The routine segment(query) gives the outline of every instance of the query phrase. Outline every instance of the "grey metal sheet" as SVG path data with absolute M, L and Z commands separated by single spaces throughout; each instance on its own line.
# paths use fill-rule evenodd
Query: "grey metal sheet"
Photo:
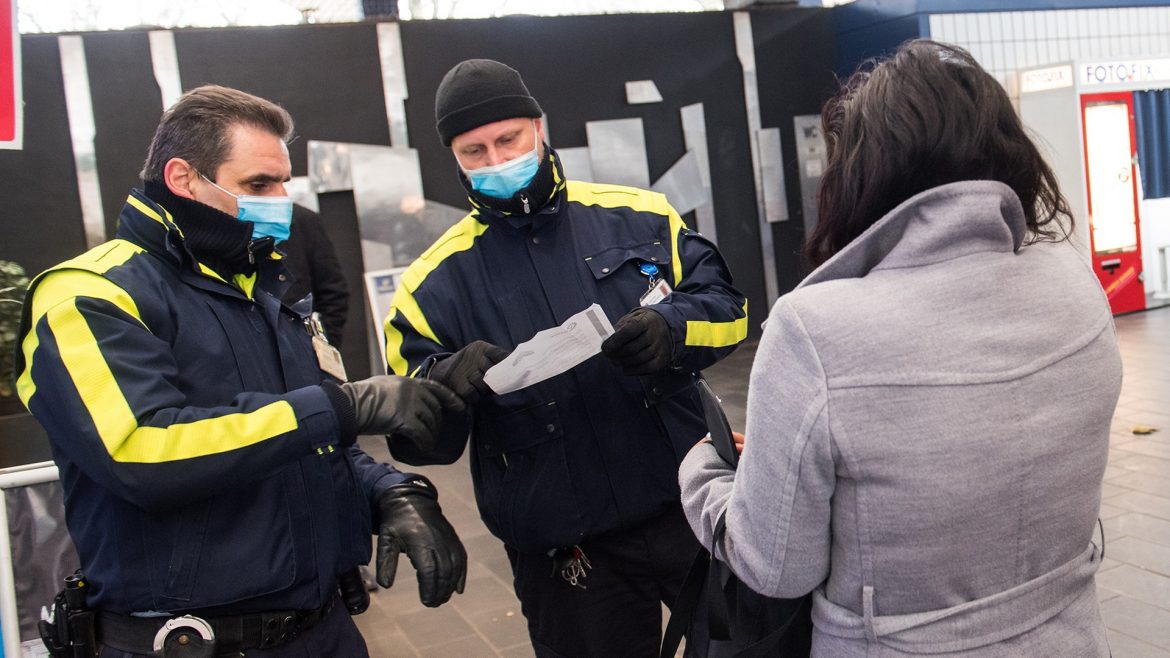
M 718 243 L 712 189 L 704 108 L 701 102 L 680 108 L 680 114 L 686 148 L 695 154 L 704 192 L 708 201 L 695 208 L 696 229 L 713 242 Z
M 643 188 L 649 187 L 650 180 L 642 118 L 586 122 L 586 130 L 594 182 L 625 185 Z
M 653 80 L 639 80 L 637 81 L 627 81 L 625 85 L 627 100 L 628 104 L 649 104 L 662 102 L 662 96 Z
M 743 69 L 745 104 L 753 166 L 757 202 L 761 252 L 767 299 L 769 306 L 779 297 L 776 266 L 771 227 L 766 218 L 763 173 L 758 137 L 761 126 L 756 65 L 750 12 L 738 11 L 733 14 L 733 23 L 737 55 Z
M 284 184 L 287 193 L 296 204 L 309 208 L 315 212 L 319 212 L 319 203 L 317 195 L 313 190 L 308 176 L 302 176 L 298 177 L 293 177 Z
M 86 59 L 82 37 L 78 35 L 64 35 L 58 37 L 64 89 L 74 157 L 81 208 L 87 246 L 94 247 L 106 241 L 106 231 L 96 161 L 96 154 L 94 142 L 96 131 Z
M 679 214 L 685 214 L 709 202 L 700 174 L 697 155 L 692 151 L 688 151 L 652 186 L 653 190 L 664 194 Z
M 177 52 L 173 32 L 166 30 L 153 30 L 148 33 L 153 72 L 161 94 L 162 106 L 165 110 L 170 107 L 178 100 L 182 93 L 181 76 L 177 59 Z
M 589 182 L 594 182 L 589 147 L 570 147 L 556 150 L 561 160 L 565 175 L 567 179 Z
M 401 37 L 398 22 L 377 23 L 377 35 L 385 103 L 390 133 L 390 145 L 397 147 L 409 147 L 409 142 L 404 101 L 408 96 L 407 82 L 404 65 Z
M 466 211 L 426 200 L 423 195 L 422 180 L 417 151 L 405 148 L 352 144 L 349 149 L 355 203 L 363 249 L 364 270 L 369 271 L 407 265 L 420 255 L 446 230 L 465 215 Z
M 761 175 L 765 207 L 765 219 L 771 223 L 785 221 L 789 218 L 782 160 L 781 137 L 778 128 L 761 129 L 757 134 L 760 157 Z
M 317 193 L 352 190 L 353 186 L 350 162 L 349 144 L 345 143 L 309 140 L 307 145 L 308 153 L 308 173 L 313 191 Z
M 827 150 L 821 129 L 820 115 L 801 115 L 793 117 L 801 190 L 803 221 L 806 236 L 811 234 L 817 224 L 817 192 L 827 161 Z

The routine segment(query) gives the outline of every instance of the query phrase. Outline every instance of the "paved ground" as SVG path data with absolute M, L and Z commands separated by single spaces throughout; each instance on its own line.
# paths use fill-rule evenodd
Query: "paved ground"
M 1125 366 L 1125 381 L 1113 428 L 1110 461 L 1105 477 L 1102 510 L 1107 539 L 1106 559 L 1097 580 L 1114 657 L 1170 657 L 1170 308 L 1117 318 Z M 425 609 L 418 601 L 413 572 L 403 557 L 396 586 L 375 594 L 370 611 L 357 618 L 374 657 L 516 657 L 533 655 L 519 605 L 512 592 L 510 570 L 501 544 L 488 533 L 477 515 L 465 459 L 454 466 L 419 469 L 439 485 L 443 508 L 465 542 L 471 560 L 466 592 L 439 609 Z M 746 384 L 755 345 L 746 345 L 706 374 L 722 399 L 734 429 L 743 428 Z M 363 446 L 378 458 L 388 458 L 382 442 L 363 439 Z M 1141 425 L 1161 428 L 1160 432 L 1143 436 L 1132 434 L 1133 427 Z

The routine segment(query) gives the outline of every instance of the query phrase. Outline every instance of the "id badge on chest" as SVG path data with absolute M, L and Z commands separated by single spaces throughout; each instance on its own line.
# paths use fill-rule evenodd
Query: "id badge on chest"
M 313 335 L 312 341 L 320 369 L 331 376 L 343 382 L 347 381 L 347 377 L 343 361 L 340 353 L 334 346 L 330 345 L 324 337 L 319 335 Z
M 657 277 L 658 269 L 656 265 L 645 263 L 640 266 L 640 270 L 648 277 L 650 282 L 648 290 L 640 297 L 639 302 L 640 306 L 647 306 L 659 303 L 665 299 L 672 291 L 672 289 L 665 279 Z
M 313 347 L 320 369 L 341 382 L 347 382 L 347 377 L 342 357 L 339 351 L 325 339 L 324 332 L 317 313 L 313 313 L 306 321 L 306 327 L 311 335 Z

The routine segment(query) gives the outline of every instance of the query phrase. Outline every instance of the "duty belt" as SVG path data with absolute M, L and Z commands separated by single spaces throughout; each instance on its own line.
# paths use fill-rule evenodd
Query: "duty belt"
M 314 610 L 286 610 L 211 617 L 139 617 L 122 615 L 102 610 L 98 615 L 98 642 L 104 646 L 131 653 L 153 655 L 156 637 L 171 622 L 180 622 L 179 627 L 188 626 L 198 635 L 198 624 L 182 622 L 186 619 L 207 623 L 214 635 L 217 654 L 237 654 L 241 651 L 276 647 L 289 641 L 317 624 L 331 612 L 337 597 L 333 596 L 324 606 Z

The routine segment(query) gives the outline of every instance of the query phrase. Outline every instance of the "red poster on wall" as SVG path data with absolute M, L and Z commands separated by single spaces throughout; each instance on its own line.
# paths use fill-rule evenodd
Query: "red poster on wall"
M 16 0 L 0 0 L 0 149 L 22 149 L 22 107 L 20 55 L 20 41 L 17 28 L 16 9 Z

